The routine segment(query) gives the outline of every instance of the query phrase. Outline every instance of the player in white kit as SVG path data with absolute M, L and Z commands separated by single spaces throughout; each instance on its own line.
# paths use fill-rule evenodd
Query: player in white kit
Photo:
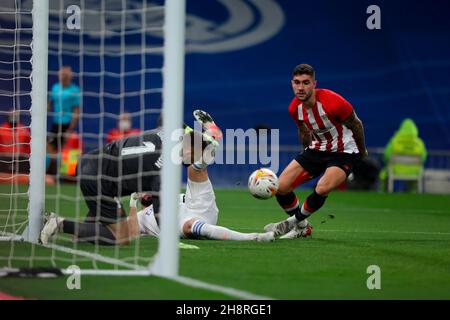
M 202 124 L 206 132 L 202 134 L 187 127 L 183 140 L 183 162 L 187 167 L 188 179 L 185 194 L 180 194 L 179 229 L 180 237 L 185 238 L 220 240 L 257 241 L 269 242 L 274 240 L 274 232 L 258 233 L 242 233 L 220 226 L 216 226 L 219 212 L 216 204 L 214 190 L 207 171 L 207 166 L 212 162 L 215 150 L 222 135 L 221 131 L 216 125 L 208 113 L 198 110 L 193 114 Z M 135 221 L 133 230 L 134 236 L 143 235 L 159 237 L 160 230 L 158 224 L 158 219 L 154 213 L 150 195 L 145 193 L 135 193 L 131 194 L 129 217 L 130 221 Z M 184 150 L 196 150 L 194 140 L 199 138 L 202 140 L 201 144 L 201 157 L 196 160 L 195 154 Z M 143 207 L 138 213 L 136 207 L 139 199 Z

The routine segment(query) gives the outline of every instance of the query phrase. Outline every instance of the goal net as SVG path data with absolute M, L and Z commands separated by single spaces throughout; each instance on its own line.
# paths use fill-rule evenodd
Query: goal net
M 178 262 L 177 202 L 181 177 L 181 168 L 171 160 L 171 152 L 177 142 L 172 133 L 182 125 L 184 49 L 184 30 L 185 2 L 177 0 L 69 0 L 50 1 L 44 0 L 4 0 L 0 5 L 0 116 L 2 124 L 0 138 L 0 244 L 0 268 L 51 267 L 64 269 L 74 264 L 87 274 L 143 274 L 154 273 L 167 276 L 177 276 Z M 37 241 L 44 221 L 44 212 L 55 212 L 58 216 L 78 222 L 84 221 L 89 210 L 80 184 L 85 177 L 79 171 L 80 158 L 92 151 L 103 148 L 109 142 L 133 135 L 140 135 L 159 126 L 160 118 L 168 119 L 160 129 L 162 140 L 162 170 L 153 172 L 143 172 L 143 157 L 137 157 L 139 171 L 136 178 L 146 175 L 160 175 L 162 183 L 158 194 L 161 200 L 160 240 L 148 237 L 138 237 L 129 244 L 105 246 L 84 241 L 76 241 L 72 235 L 61 232 L 45 246 Z M 92 180 L 110 179 L 120 182 L 121 176 L 108 178 L 102 161 L 98 161 L 98 173 Z M 128 213 L 129 194 L 123 194 L 116 201 Z

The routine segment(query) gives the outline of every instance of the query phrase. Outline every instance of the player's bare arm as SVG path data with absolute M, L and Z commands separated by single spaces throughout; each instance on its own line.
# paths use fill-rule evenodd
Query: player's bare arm
M 304 123 L 305 122 L 300 122 L 298 129 L 298 132 L 299 138 L 305 150 L 311 143 L 312 139 L 310 130 L 308 129 Z
M 137 193 L 133 193 L 130 197 L 130 201 L 128 221 L 128 226 L 129 236 L 130 240 L 136 238 L 140 236 L 139 224 L 137 214 L 137 202 L 139 198 L 140 200 L 140 195 Z
M 365 141 L 364 130 L 362 122 L 357 116 L 355 112 L 353 111 L 351 115 L 345 120 L 344 119 L 343 124 L 347 127 L 353 132 L 353 136 L 357 145 L 358 149 L 360 153 L 363 157 L 368 155 L 367 150 L 365 145 Z
M 116 240 L 116 244 L 121 245 L 128 245 L 130 240 L 129 233 L 129 225 L 127 220 L 122 220 L 122 221 L 112 224 L 107 225 L 107 227 L 113 234 Z

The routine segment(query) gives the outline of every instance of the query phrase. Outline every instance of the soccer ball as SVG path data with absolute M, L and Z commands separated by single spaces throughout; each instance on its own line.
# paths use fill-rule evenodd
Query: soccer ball
M 277 193 L 279 185 L 278 177 L 274 172 L 269 169 L 265 168 L 261 168 L 253 172 L 250 176 L 248 182 L 248 188 L 250 192 L 255 198 L 262 199 L 268 199 Z

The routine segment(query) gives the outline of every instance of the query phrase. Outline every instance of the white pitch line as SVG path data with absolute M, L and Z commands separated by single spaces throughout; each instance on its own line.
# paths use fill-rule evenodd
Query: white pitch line
M 221 293 L 243 299 L 248 300 L 273 300 L 273 298 L 258 295 L 248 292 L 240 290 L 234 288 L 226 287 L 201 281 L 199 280 L 181 276 L 172 277 L 167 278 L 178 282 L 192 287 L 205 289 Z
M 356 233 L 383 233 L 404 234 L 413 234 L 434 235 L 444 235 L 446 236 L 450 235 L 450 232 L 438 232 L 416 231 L 399 231 L 377 230 L 349 230 L 327 229 L 321 229 L 317 228 L 314 232 L 318 232 L 322 231 L 329 232 L 335 232 Z M 237 226 L 230 226 L 228 227 L 234 230 L 245 231 L 249 231 L 256 232 L 254 228 L 244 228 Z
M 125 270 L 103 269 L 81 269 L 80 267 L 80 275 L 87 276 L 149 276 L 151 275 L 149 270 L 148 269 L 130 270 Z M 66 275 L 70 275 L 74 273 L 73 270 L 67 269 L 61 269 L 62 273 Z
M 145 268 L 138 265 L 128 263 L 121 260 L 116 259 L 108 257 L 102 255 L 79 250 L 68 248 L 54 244 L 42 245 L 44 247 L 71 254 L 86 257 L 91 259 L 97 261 L 120 266 L 138 270 L 144 270 Z
M 273 300 L 273 298 L 258 295 L 248 292 L 229 287 L 226 287 L 205 282 L 196 279 L 180 276 L 170 277 L 164 278 L 165 279 L 177 282 L 190 287 L 205 289 L 209 291 L 217 292 L 225 294 L 230 296 L 247 300 Z M 91 275 L 98 276 L 154 276 L 148 269 L 138 270 L 118 270 L 96 269 L 80 269 L 80 274 L 87 276 Z M 69 275 L 73 274 L 73 271 L 66 269 L 61 270 L 65 275 Z
M 404 212 L 435 213 L 450 213 L 450 210 L 430 209 L 405 208 L 352 208 L 337 207 L 335 208 L 330 208 L 330 211 L 340 211 L 347 212 L 345 211 L 360 212 Z
M 434 235 L 450 235 L 450 232 L 437 232 L 417 231 L 396 231 L 376 230 L 348 230 L 328 229 L 317 229 L 317 232 L 323 231 L 328 232 L 335 232 L 356 233 L 383 233 L 404 234 L 415 234 Z
M 152 275 L 148 268 L 132 264 L 119 260 L 88 252 L 73 249 L 53 244 L 51 244 L 43 247 L 51 248 L 55 250 L 90 258 L 94 260 L 130 268 L 135 270 L 118 270 L 96 269 L 80 269 L 81 275 L 98 275 L 121 276 L 143 276 Z M 229 287 L 222 286 L 205 282 L 199 280 L 181 276 L 180 276 L 166 278 L 188 286 L 204 289 L 225 294 L 231 296 L 247 300 L 273 300 L 273 298 L 258 295 L 248 292 Z M 64 274 L 71 274 L 71 272 L 66 269 L 62 269 Z
M 403 208 L 394 209 L 392 208 L 363 208 L 357 207 L 351 208 L 337 207 L 333 207 L 335 208 L 330 207 L 329 209 L 330 211 L 345 212 L 403 212 L 408 212 L 431 213 L 449 213 L 450 215 L 450 210 L 432 209 Z M 274 212 L 274 209 L 270 207 L 264 207 L 256 209 L 259 212 L 263 211 L 265 212 L 267 211 Z M 227 205 L 227 209 L 242 209 L 244 206 L 231 205 Z M 248 208 L 253 208 L 255 207 L 248 206 Z

